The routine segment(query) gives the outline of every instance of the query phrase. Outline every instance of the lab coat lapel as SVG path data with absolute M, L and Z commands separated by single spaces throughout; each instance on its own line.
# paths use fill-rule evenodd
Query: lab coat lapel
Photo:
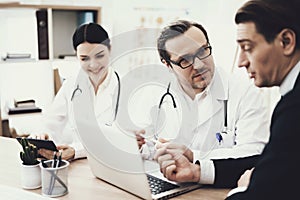
M 100 98 L 98 97 L 96 97 L 95 100 L 95 101 L 99 101 L 95 103 L 95 111 L 97 116 L 101 115 L 103 113 L 112 108 L 111 96 L 113 95 L 109 94 L 108 95 L 107 91 L 105 95 L 104 93 L 100 100 L 96 98 Z
M 199 117 L 198 122 L 198 126 L 202 125 L 210 119 L 214 120 L 213 119 L 214 115 L 219 112 L 222 108 L 224 103 L 223 102 L 228 99 L 228 81 L 225 77 L 222 79 L 219 72 L 216 67 L 213 81 L 207 91 L 207 94 L 205 98 L 201 99 L 202 103 L 198 105 L 200 106 L 198 108 Z
M 109 77 L 109 83 L 106 89 L 102 91 L 102 95 L 99 95 L 99 93 L 95 99 L 95 104 L 96 110 L 95 108 L 96 116 L 99 116 L 108 111 L 108 110 L 115 109 L 114 105 L 115 105 L 116 102 L 113 102 L 112 99 L 114 95 L 115 88 L 117 84 L 115 82 L 114 72 L 110 75 L 114 77 Z M 99 98 L 101 99 L 96 99 Z

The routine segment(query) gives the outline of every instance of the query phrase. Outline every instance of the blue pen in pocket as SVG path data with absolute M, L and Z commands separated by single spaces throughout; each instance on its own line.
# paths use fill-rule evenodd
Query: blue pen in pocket
M 218 140 L 219 144 L 220 145 L 223 140 L 223 139 L 222 135 L 218 132 L 216 134 L 216 139 Z

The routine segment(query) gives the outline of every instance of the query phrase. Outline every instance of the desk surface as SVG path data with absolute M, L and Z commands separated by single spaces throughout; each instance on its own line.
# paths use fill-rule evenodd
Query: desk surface
M 71 162 L 69 169 L 69 176 L 68 181 L 69 193 L 62 197 L 57 198 L 63 200 L 96 199 L 96 197 L 104 197 L 107 199 L 141 199 L 129 193 L 111 185 L 99 179 L 95 178 L 90 169 L 88 164 L 87 159 L 82 159 Z M 20 170 L 21 162 L 19 156 L 19 152 L 21 147 L 15 139 L 0 137 L 0 184 L 17 188 L 21 188 L 21 168 Z M 202 188 L 197 190 L 178 196 L 172 199 L 182 199 L 189 200 L 200 199 L 211 200 L 224 199 L 229 190 L 230 189 L 220 189 Z M 27 190 L 39 194 L 41 194 L 41 189 L 34 190 Z

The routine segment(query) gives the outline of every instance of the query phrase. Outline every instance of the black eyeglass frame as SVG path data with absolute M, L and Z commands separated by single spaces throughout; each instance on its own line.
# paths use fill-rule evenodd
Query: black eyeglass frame
M 211 47 L 209 43 L 208 42 L 207 46 L 206 46 L 199 48 L 193 56 L 191 55 L 189 55 L 193 57 L 191 58 L 193 58 L 191 63 L 188 66 L 184 67 L 181 65 L 181 62 L 185 60 L 183 57 L 179 62 L 172 61 L 171 59 L 169 59 L 169 63 L 171 63 L 178 66 L 183 69 L 189 68 L 190 67 L 194 64 L 196 56 L 199 60 L 202 60 L 208 57 L 212 54 L 212 45 Z M 209 54 L 204 56 L 205 57 L 200 57 L 198 56 L 199 52 L 204 50 L 205 51 L 207 49 L 209 49 Z

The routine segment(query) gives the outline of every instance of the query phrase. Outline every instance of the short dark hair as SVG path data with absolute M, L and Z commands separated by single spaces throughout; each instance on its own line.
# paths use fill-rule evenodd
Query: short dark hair
M 235 22 L 236 24 L 248 22 L 252 22 L 255 24 L 257 32 L 263 35 L 266 41 L 269 43 L 273 42 L 277 34 L 286 28 L 290 29 L 295 32 L 296 36 L 296 48 L 299 49 L 300 47 L 300 27 L 299 23 L 300 15 L 300 1 L 298 0 L 250 0 L 243 5 L 237 12 L 235 16 Z
M 85 42 L 93 43 L 102 44 L 108 47 L 109 50 L 110 48 L 110 40 L 106 31 L 101 25 L 94 23 L 87 23 L 89 24 L 84 24 L 78 27 L 75 31 L 72 38 L 73 42 L 73 46 L 74 50 L 76 50 L 78 45 Z
M 157 47 L 161 62 L 162 61 L 164 61 L 170 64 L 170 56 L 166 49 L 165 45 L 168 40 L 176 37 L 183 34 L 190 28 L 193 26 L 194 26 L 200 29 L 203 33 L 204 34 L 208 44 L 209 42 L 209 40 L 208 35 L 206 31 L 203 26 L 195 22 L 193 22 L 185 20 L 179 20 L 177 21 L 176 21 L 171 24 L 163 29 L 160 34 L 157 40 Z

